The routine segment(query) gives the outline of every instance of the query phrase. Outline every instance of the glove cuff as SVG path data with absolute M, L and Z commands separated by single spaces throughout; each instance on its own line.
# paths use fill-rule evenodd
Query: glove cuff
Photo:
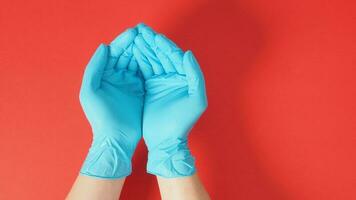
M 189 176 L 193 175 L 196 171 L 195 164 L 195 159 L 191 154 L 189 149 L 187 145 L 187 140 L 178 138 L 179 139 L 174 139 L 166 140 L 162 142 L 153 149 L 149 150 L 147 168 L 148 173 L 160 176 L 167 178 L 173 178 L 178 177 Z
M 128 176 L 132 172 L 131 159 L 132 155 L 129 155 L 124 152 L 129 152 L 125 146 L 121 144 L 120 140 L 112 136 L 104 135 L 106 136 L 94 137 L 92 145 L 81 169 L 80 173 L 84 175 L 89 176 L 106 179 L 116 179 Z

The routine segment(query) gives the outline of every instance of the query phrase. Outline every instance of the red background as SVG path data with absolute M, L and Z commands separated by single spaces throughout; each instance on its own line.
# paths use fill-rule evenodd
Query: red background
M 1 2 L 0 13 L 0 200 L 63 199 L 69 190 L 85 157 L 91 141 L 90 127 L 81 109 L 78 98 L 79 89 L 84 68 L 92 54 L 100 42 L 108 42 L 126 28 L 142 21 L 171 38 L 185 49 L 191 49 L 195 52 L 205 74 L 209 101 L 209 108 L 191 133 L 190 146 L 197 159 L 199 174 L 213 199 L 239 200 L 257 200 L 261 199 L 282 200 L 347 200 L 356 199 L 356 87 L 355 45 L 356 25 L 355 3 L 351 0 L 300 0 L 296 1 L 274 0 L 203 1 L 179 0 L 140 1 L 58 0 L 13 0 Z M 134 157 L 134 174 L 128 178 L 123 190 L 122 199 L 159 199 L 158 188 L 154 177 L 145 173 L 146 158 L 147 154 L 145 146 L 141 142 Z

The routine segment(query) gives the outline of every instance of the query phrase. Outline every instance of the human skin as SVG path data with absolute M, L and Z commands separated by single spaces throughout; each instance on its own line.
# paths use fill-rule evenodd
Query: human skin
M 117 200 L 119 197 L 126 178 L 111 180 L 103 179 L 99 179 L 83 175 L 79 175 L 73 185 L 71 190 L 65 200 Z

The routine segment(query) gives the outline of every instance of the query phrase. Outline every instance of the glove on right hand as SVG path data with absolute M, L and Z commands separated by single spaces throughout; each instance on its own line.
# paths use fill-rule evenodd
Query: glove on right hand
M 196 59 L 191 51 L 184 52 L 162 34 L 157 34 L 147 26 L 140 24 L 138 27 L 139 33 L 134 42 L 133 53 L 138 63 L 145 80 L 145 88 L 146 92 L 145 97 L 143 119 L 143 136 L 149 151 L 147 169 L 149 173 L 168 178 L 185 176 L 189 176 L 195 173 L 195 167 L 194 160 L 187 146 L 187 139 L 189 132 L 195 123 L 207 107 L 207 100 L 205 88 L 204 78 Z

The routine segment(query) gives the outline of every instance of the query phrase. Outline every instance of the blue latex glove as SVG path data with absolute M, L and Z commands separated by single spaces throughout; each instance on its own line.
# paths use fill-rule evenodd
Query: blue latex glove
M 133 48 L 133 53 L 139 65 L 141 71 L 145 79 L 145 88 L 146 92 L 145 96 L 143 122 L 143 136 L 149 151 L 147 170 L 149 173 L 168 178 L 187 176 L 194 174 L 196 170 L 193 158 L 187 146 L 187 139 L 189 132 L 195 123 L 207 107 L 207 100 L 203 75 L 195 58 L 191 51 L 184 52 L 171 41 L 161 34 L 157 34 L 147 26 L 140 24 L 138 26 L 139 34 L 135 40 L 135 44 Z
M 131 174 L 131 159 L 137 144 L 142 135 L 142 115 L 144 92 L 143 80 L 138 70 L 138 66 L 136 61 L 132 54 L 133 41 L 137 34 L 137 28 L 129 29 L 116 38 L 109 46 L 103 44 L 99 46 L 86 68 L 83 79 L 80 95 L 80 101 L 85 114 L 91 125 L 93 132 L 93 142 L 86 159 L 81 170 L 81 174 L 102 178 L 120 178 Z

